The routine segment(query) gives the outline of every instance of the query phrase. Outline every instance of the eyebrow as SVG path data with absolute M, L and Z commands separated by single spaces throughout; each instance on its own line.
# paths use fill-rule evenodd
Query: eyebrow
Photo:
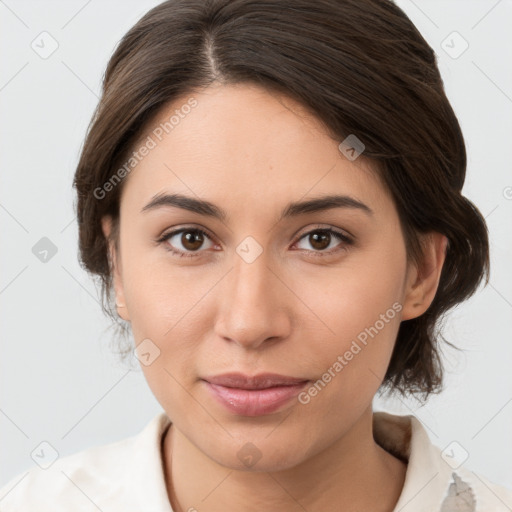
M 312 213 L 338 208 L 344 208 L 357 210 L 361 211 L 370 216 L 374 214 L 373 210 L 368 206 L 355 198 L 345 195 L 327 195 L 302 201 L 292 202 L 287 205 L 283 210 L 277 222 L 282 220 L 303 214 Z M 142 208 L 140 213 L 164 207 L 175 207 L 187 210 L 197 214 L 217 219 L 224 222 L 228 217 L 227 212 L 220 207 L 206 200 L 199 199 L 180 194 L 172 194 L 160 193 L 152 197 L 151 201 Z

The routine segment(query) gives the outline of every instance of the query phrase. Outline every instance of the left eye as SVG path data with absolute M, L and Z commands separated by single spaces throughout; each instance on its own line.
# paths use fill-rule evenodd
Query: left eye
M 319 228 L 304 234 L 300 239 L 299 242 L 306 239 L 315 250 L 312 252 L 325 252 L 329 253 L 344 249 L 344 245 L 350 245 L 352 242 L 350 238 L 342 233 L 330 228 L 325 228 L 321 229 Z M 335 249 L 335 251 L 328 251 L 325 249 L 332 249 L 331 243 L 335 238 L 339 242 L 343 242 L 339 248 Z

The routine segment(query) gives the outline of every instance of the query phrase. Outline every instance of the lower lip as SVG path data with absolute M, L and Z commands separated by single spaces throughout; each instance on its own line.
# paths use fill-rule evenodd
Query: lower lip
M 231 412 L 237 414 L 245 416 L 258 416 L 272 413 L 276 411 L 285 404 L 298 395 L 303 388 L 307 385 L 307 382 L 286 386 L 278 386 L 270 388 L 255 390 L 251 390 L 235 388 L 230 388 L 204 381 L 207 387 L 214 397 Z

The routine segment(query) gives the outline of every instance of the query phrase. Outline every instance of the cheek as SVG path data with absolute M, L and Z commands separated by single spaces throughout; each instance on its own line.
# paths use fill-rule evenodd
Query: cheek
M 203 267 L 177 266 L 161 256 L 155 260 L 134 251 L 123 263 L 123 274 L 125 298 L 130 317 L 131 328 L 136 346 L 144 342 L 157 356 L 151 364 L 147 365 L 141 360 L 141 366 L 148 384 L 159 401 L 162 405 L 179 402 L 183 397 L 180 393 L 180 384 L 187 385 L 190 376 L 195 376 L 196 362 L 200 343 L 211 333 L 214 317 L 212 295 L 216 284 L 222 276 L 221 270 L 207 270 Z
M 123 272 L 124 294 L 130 316 L 131 326 L 137 340 L 139 336 L 147 337 L 154 336 L 161 341 L 172 336 L 175 330 L 188 329 L 201 309 L 201 301 L 218 279 L 216 271 L 211 271 L 199 266 L 178 265 L 171 257 L 166 255 L 163 248 L 153 248 L 145 252 L 142 250 L 134 251 L 123 262 Z
M 402 300 L 402 288 L 405 275 L 405 251 L 398 251 L 390 245 L 381 245 L 378 251 L 361 253 L 350 258 L 336 269 L 324 269 L 323 273 L 307 274 L 302 278 L 304 294 L 301 298 L 318 315 L 310 320 L 321 326 L 323 340 L 316 339 L 315 348 L 321 373 L 329 370 L 344 377 L 332 380 L 339 383 L 332 388 L 343 388 L 343 393 L 362 392 L 361 385 L 368 385 L 370 390 L 379 385 L 384 376 L 389 363 L 401 320 Z M 317 317 L 321 319 L 321 325 Z
M 300 398 L 301 403 L 305 405 L 304 414 L 314 411 L 329 410 L 333 428 L 348 424 L 362 413 L 371 403 L 383 380 L 387 370 L 400 324 L 400 312 L 402 308 L 395 286 L 386 286 L 381 282 L 377 287 L 371 278 L 373 273 L 368 272 L 360 275 L 353 273 L 345 281 L 345 286 L 330 288 L 323 298 L 324 307 L 317 309 L 322 319 L 334 333 L 322 339 L 310 340 L 309 349 L 309 358 L 316 370 L 316 379 Z
M 215 281 L 210 278 L 201 283 L 186 276 L 184 272 L 169 265 L 158 265 L 138 267 L 134 265 L 126 274 L 129 285 L 126 291 L 126 301 L 129 308 L 133 335 L 136 344 L 147 344 L 150 353 L 154 352 L 156 356 L 150 364 L 144 364 L 144 359 L 139 357 L 145 378 L 153 394 L 171 418 L 178 411 L 187 411 L 190 406 L 190 395 L 183 390 L 191 385 L 190 378 L 196 376 L 196 362 L 200 340 L 204 339 L 213 321 L 206 313 L 206 305 L 202 300 Z
M 387 247 L 380 247 L 379 250 L 354 253 L 337 267 L 324 268 L 303 272 L 301 280 L 302 298 L 320 318 L 331 333 L 331 338 L 345 340 L 356 337 L 381 319 L 381 315 L 385 315 L 384 324 L 397 323 L 397 305 L 393 310 L 393 304 L 401 302 L 406 269 L 405 262 L 405 254 Z M 382 322 L 377 325 L 382 329 Z

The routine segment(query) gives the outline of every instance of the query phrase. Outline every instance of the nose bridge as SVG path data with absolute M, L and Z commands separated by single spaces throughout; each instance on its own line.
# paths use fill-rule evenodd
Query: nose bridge
M 263 305 L 269 300 L 272 293 L 272 286 L 275 286 L 275 279 L 269 267 L 267 259 L 263 254 L 251 262 L 248 262 L 241 258 L 235 264 L 234 272 L 232 273 L 233 289 L 233 296 L 240 305 L 244 304 L 250 307 Z
M 286 297 L 280 295 L 280 284 L 269 264 L 264 252 L 253 260 L 234 254 L 234 267 L 227 277 L 222 299 L 222 303 L 218 312 L 217 333 L 223 337 L 246 347 L 257 347 L 267 339 L 285 336 L 289 325 L 284 302 Z

